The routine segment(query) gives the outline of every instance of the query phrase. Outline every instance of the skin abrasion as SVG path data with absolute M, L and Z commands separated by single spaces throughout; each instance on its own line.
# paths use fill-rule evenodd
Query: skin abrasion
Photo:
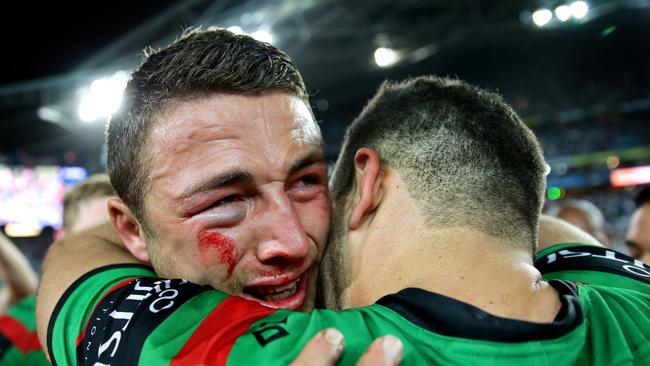
M 207 267 L 219 264 L 226 264 L 228 273 L 231 274 L 236 263 L 237 253 L 234 240 L 230 237 L 215 231 L 203 230 L 199 231 L 198 238 L 199 257 L 201 264 Z

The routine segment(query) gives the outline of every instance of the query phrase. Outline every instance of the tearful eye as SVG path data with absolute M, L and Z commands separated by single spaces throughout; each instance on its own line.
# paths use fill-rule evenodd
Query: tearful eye
M 232 195 L 230 196 L 228 196 L 217 201 L 209 207 L 215 207 L 226 206 L 239 200 L 238 196 Z
M 317 176 L 313 175 L 307 175 L 309 176 L 304 176 L 299 179 L 299 183 L 303 185 L 312 185 L 319 184 L 319 179 Z

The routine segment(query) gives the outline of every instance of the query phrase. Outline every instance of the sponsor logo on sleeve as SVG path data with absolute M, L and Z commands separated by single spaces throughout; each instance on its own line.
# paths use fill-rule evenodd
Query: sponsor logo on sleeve
M 542 274 L 562 271 L 581 270 L 607 272 L 635 279 L 650 284 L 650 267 L 645 264 L 641 261 L 610 249 L 601 247 L 591 246 L 579 246 L 565 249 L 550 253 L 539 259 L 534 264 Z
M 188 300 L 207 289 L 206 287 L 195 285 L 179 279 L 167 280 L 151 278 L 140 278 L 134 280 L 126 286 L 110 293 L 102 299 L 93 312 L 84 332 L 83 337 L 77 348 L 77 360 L 79 364 L 100 366 L 105 365 L 137 365 L 142 348 L 148 336 L 170 315 Z

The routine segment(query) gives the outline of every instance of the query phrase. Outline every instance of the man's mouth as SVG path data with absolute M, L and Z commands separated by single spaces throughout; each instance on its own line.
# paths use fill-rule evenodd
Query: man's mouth
M 275 308 L 280 308 L 297 309 L 301 307 L 305 301 L 307 290 L 307 270 L 301 276 L 291 282 L 275 285 L 264 285 L 250 286 L 243 289 L 244 297 L 257 301 L 264 305 Z

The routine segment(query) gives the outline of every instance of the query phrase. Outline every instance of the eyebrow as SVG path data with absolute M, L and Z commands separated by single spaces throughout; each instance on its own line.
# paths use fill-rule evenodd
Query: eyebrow
M 177 200 L 182 201 L 192 196 L 228 186 L 239 183 L 249 183 L 254 181 L 254 177 L 251 173 L 244 170 L 234 170 L 232 171 L 223 173 L 208 180 L 192 186 L 183 191 Z M 292 164 L 288 173 L 290 175 L 310 165 L 317 163 L 325 163 L 325 159 L 323 153 L 319 151 L 314 151 Z
M 225 172 L 206 181 L 197 184 L 188 188 L 179 196 L 178 200 L 183 200 L 195 195 L 198 194 L 221 188 L 237 183 L 248 183 L 253 181 L 254 179 L 251 173 L 243 170 L 233 170 L 235 171 Z
M 298 171 L 304 168 L 313 164 L 322 163 L 326 163 L 324 155 L 322 151 L 314 151 L 309 154 L 293 163 L 290 168 L 288 172 L 289 175 L 293 174 Z

